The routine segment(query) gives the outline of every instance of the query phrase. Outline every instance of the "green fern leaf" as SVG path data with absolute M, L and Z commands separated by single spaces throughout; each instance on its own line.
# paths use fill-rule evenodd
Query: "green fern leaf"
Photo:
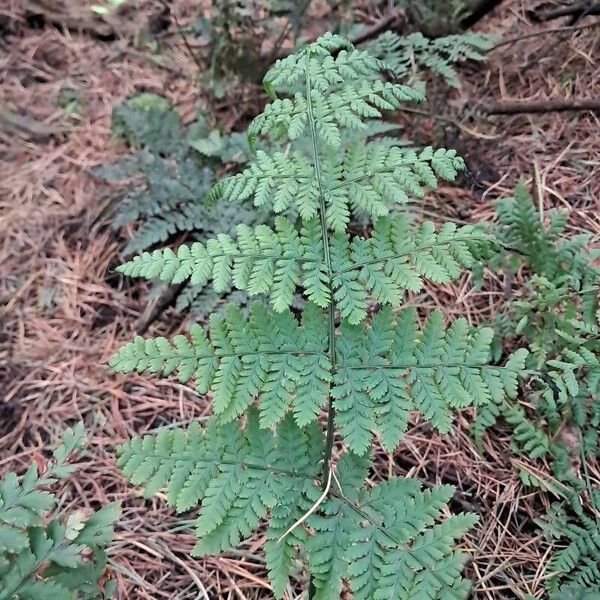
M 332 289 L 342 316 L 352 323 L 357 323 L 365 317 L 368 297 L 393 306 L 400 306 L 405 289 L 415 292 L 422 290 L 424 278 L 439 284 L 458 279 L 463 267 L 471 267 L 477 258 L 492 248 L 492 242 L 486 234 L 470 226 L 458 227 L 448 223 L 437 231 L 429 221 L 416 228 L 411 226 L 406 216 L 398 216 L 392 219 L 378 219 L 370 238 L 356 237 L 351 240 L 344 234 L 335 234 L 331 240 L 331 276 L 327 271 L 322 259 L 324 247 L 319 226 L 316 221 L 307 221 L 299 234 L 288 218 L 276 217 L 275 230 L 263 225 L 252 228 L 240 224 L 237 241 L 223 234 L 204 245 L 198 242 L 190 246 L 181 246 L 176 254 L 169 249 L 142 254 L 117 269 L 124 274 L 178 283 L 188 279 L 196 286 L 204 286 L 212 278 L 215 292 L 223 292 L 233 285 L 251 296 L 262 294 L 268 295 L 274 309 L 279 313 L 292 305 L 296 287 L 303 285 L 307 298 L 324 308 L 330 300 L 329 289 Z
M 160 372 L 167 375 L 177 370 L 182 381 L 195 377 L 198 391 L 203 394 L 212 389 L 214 410 L 223 422 L 230 421 L 248 407 L 256 396 L 260 398 L 262 426 L 270 426 L 279 421 L 291 406 L 298 423 L 303 425 L 313 420 L 326 399 L 330 381 L 330 365 L 326 353 L 326 330 L 323 318 L 314 306 L 308 305 L 301 325 L 296 322 L 290 313 L 276 314 L 270 313 L 261 305 L 257 304 L 252 307 L 250 317 L 247 321 L 240 310 L 233 306 L 229 306 L 224 317 L 212 316 L 210 322 L 210 341 L 199 326 L 192 327 L 190 340 L 183 336 L 175 336 L 172 344 L 163 338 L 148 340 L 138 337 L 118 351 L 109 362 L 119 372 L 143 371 Z
M 445 485 L 424 492 L 414 480 L 394 479 L 365 488 L 372 436 L 377 434 L 388 451 L 396 447 L 413 411 L 420 413 L 442 432 L 450 430 L 454 411 L 469 406 L 503 406 L 516 392 L 527 352 L 518 350 L 502 367 L 489 364 L 492 329 L 471 327 L 461 318 L 446 327 L 440 314 L 432 313 L 420 327 L 415 309 L 404 308 L 395 316 L 390 307 L 402 307 L 407 292 L 420 292 L 427 283 L 447 283 L 490 254 L 497 244 L 478 227 L 411 223 L 396 207 L 421 197 L 441 180 L 453 180 L 465 164 L 453 150 L 411 149 L 383 140 L 373 141 L 376 120 L 386 111 L 423 98 L 419 90 L 386 80 L 390 70 L 380 60 L 356 49 L 341 37 L 329 34 L 275 64 L 264 79 L 272 101 L 248 128 L 250 142 L 255 145 L 259 135 L 283 141 L 282 152 L 259 151 L 246 169 L 216 184 L 207 198 L 252 204 L 277 215 L 269 225 L 244 226 L 188 246 L 142 254 L 118 269 L 125 274 L 206 288 L 210 282 L 216 295 L 233 289 L 266 297 L 272 306 L 253 305 L 248 316 L 239 308 L 228 306 L 222 315 L 211 315 L 207 332 L 196 325 L 187 337 L 136 339 L 113 355 L 110 364 L 117 372 L 150 371 L 167 375 L 177 372 L 183 382 L 194 378 L 198 392 L 211 394 L 214 414 L 203 427 L 167 430 L 126 443 L 119 451 L 122 471 L 149 495 L 166 488 L 168 503 L 183 511 L 200 504 L 195 554 L 220 552 L 244 540 L 261 521 L 267 521 L 266 565 L 276 597 L 283 595 L 299 556 L 307 556 L 315 598 L 338 598 L 346 585 L 358 599 L 416 598 L 426 600 L 466 599 L 470 585 L 460 577 L 463 558 L 453 545 L 477 520 L 472 514 L 441 518 L 453 490 Z M 567 393 L 574 388 L 569 369 L 558 360 L 551 367 Z M 336 426 L 348 450 L 335 465 L 332 451 Z M 349 224 L 356 218 L 374 222 L 360 233 Z M 368 323 L 363 322 L 375 304 L 387 305 Z M 327 432 L 323 436 L 319 416 L 327 405 Z M 461 56 L 477 56 L 466 48 Z
M 488 364 L 490 346 L 493 332 L 490 328 L 471 329 L 463 319 L 456 320 L 449 329 L 444 328 L 441 313 L 432 313 L 419 333 L 416 311 L 409 308 L 403 310 L 395 321 L 390 310 L 383 310 L 375 318 L 370 332 L 361 327 L 343 326 L 338 346 L 338 369 L 333 378 L 332 395 L 335 399 L 337 425 L 353 451 L 361 455 L 370 447 L 372 434 L 379 431 L 384 447 L 393 449 L 406 429 L 410 411 L 417 410 L 439 430 L 446 433 L 450 428 L 452 409 L 473 405 L 485 405 L 494 397 L 514 394 L 518 377 L 523 368 L 524 352 L 504 367 L 493 367 Z
M 400 36 L 393 32 L 386 31 L 375 39 L 364 44 L 364 48 L 372 55 L 382 60 L 386 67 L 390 69 L 397 78 L 404 79 L 418 78 L 422 71 L 428 70 L 442 77 L 446 84 L 458 88 L 460 85 L 454 65 L 468 60 L 481 61 L 485 59 L 485 53 L 491 49 L 498 40 L 497 36 L 472 32 L 433 39 L 428 39 L 420 33 L 415 33 L 405 36 Z
M 180 430 L 163 430 L 158 434 L 135 439 L 119 448 L 119 465 L 135 485 L 145 485 L 147 494 L 166 486 L 168 501 L 182 511 L 201 502 L 201 511 L 196 524 L 199 541 L 194 550 L 196 554 L 214 553 L 232 547 L 246 537 L 271 508 L 277 515 L 271 534 L 290 520 L 291 513 L 287 512 L 287 518 L 281 518 L 285 505 L 289 510 L 298 511 L 306 502 L 302 499 L 305 494 L 308 499 L 317 493 L 312 481 L 318 474 L 318 464 L 309 460 L 321 447 L 321 431 L 314 428 L 299 429 L 289 418 L 282 422 L 275 438 L 270 430 L 259 429 L 258 414 L 250 410 L 246 427 L 242 430 L 237 422 L 224 425 L 212 418 L 204 429 L 194 425 L 187 432 Z M 293 491 L 298 504 L 295 508 L 284 503 Z M 292 441 L 298 446 L 291 449 Z
M 386 600 L 422 598 L 445 599 L 452 589 L 458 598 L 466 598 L 469 589 L 460 576 L 463 559 L 452 547 L 455 539 L 471 528 L 478 518 L 474 515 L 468 514 L 454 516 L 436 524 L 440 513 L 453 492 L 452 486 L 442 486 L 423 493 L 415 480 L 396 478 L 376 486 L 369 491 L 347 485 L 346 467 L 355 470 L 362 462 L 348 454 L 338 464 L 340 497 L 329 499 L 309 522 L 316 532 L 308 541 L 317 599 L 339 597 L 343 579 L 348 579 L 355 598 Z
M 74 596 L 90 600 L 103 597 L 103 585 L 99 583 L 106 564 L 103 548 L 113 537 L 113 524 L 119 513 L 118 505 L 112 503 L 89 516 L 76 513 L 51 517 L 50 513 L 56 505 L 56 497 L 47 488 L 55 484 L 58 478 L 66 478 L 74 468 L 67 463 L 73 452 L 81 448 L 83 441 L 83 426 L 65 430 L 62 443 L 53 451 L 53 459 L 48 462 L 45 474 L 39 477 L 35 463 L 21 477 L 9 472 L 0 482 L 0 600 L 25 599 L 38 600 L 47 598 L 71 600 Z
M 419 152 L 374 142 L 367 144 L 350 145 L 344 152 L 340 169 L 340 152 L 328 151 L 323 158 L 321 186 L 326 200 L 326 214 L 329 227 L 335 231 L 344 231 L 350 217 L 350 210 L 363 212 L 375 218 L 387 215 L 393 206 L 408 202 L 410 198 L 423 198 L 426 188 L 437 188 L 438 178 L 451 182 L 464 167 L 464 161 L 452 150 L 426 148 Z M 292 210 L 297 211 L 303 221 L 310 221 L 318 215 L 320 188 L 314 177 L 314 164 L 299 152 L 289 155 L 278 153 L 271 155 L 259 151 L 253 164 L 245 170 L 218 183 L 209 194 L 209 201 L 223 200 L 240 202 L 251 199 L 256 207 L 268 207 L 279 214 Z

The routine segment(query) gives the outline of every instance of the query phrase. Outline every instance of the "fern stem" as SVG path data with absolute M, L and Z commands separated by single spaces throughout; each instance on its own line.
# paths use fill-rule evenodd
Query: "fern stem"
M 335 332 L 335 305 L 331 283 L 333 279 L 333 272 L 330 254 L 329 235 L 326 217 L 326 206 L 320 167 L 317 136 L 315 120 L 313 111 L 311 91 L 310 61 L 311 56 L 309 51 L 306 56 L 305 70 L 306 82 L 307 113 L 313 153 L 315 175 L 319 197 L 320 223 L 324 249 L 324 258 L 328 275 L 330 299 L 328 310 L 329 331 L 328 336 L 328 351 L 331 367 L 334 371 L 336 367 Z M 328 402 L 328 411 L 326 437 L 323 459 L 323 466 L 322 487 L 323 491 L 327 490 L 331 469 L 330 463 L 333 449 L 335 409 L 333 403 L 333 399 L 330 394 Z M 311 573 L 309 581 L 308 599 L 312 600 L 317 593 Z

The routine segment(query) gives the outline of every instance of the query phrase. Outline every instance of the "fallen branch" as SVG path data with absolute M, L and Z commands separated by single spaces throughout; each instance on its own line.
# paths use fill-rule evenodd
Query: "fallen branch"
M 160 295 L 153 304 L 149 304 L 146 309 L 139 317 L 134 326 L 134 329 L 137 335 L 144 335 L 152 324 L 156 321 L 169 306 L 173 305 L 179 295 L 182 291 L 186 284 L 185 282 L 178 285 L 167 287 Z
M 35 142 L 43 142 L 51 137 L 60 135 L 64 133 L 65 129 L 58 125 L 49 125 L 34 119 L 28 116 L 18 114 L 7 109 L 0 110 L 0 130 L 5 128 L 19 131 L 25 134 L 27 138 Z
M 532 38 L 550 34 L 561 33 L 573 33 L 587 29 L 591 29 L 600 26 L 600 20 L 594 22 L 575 27 L 571 26 L 547 29 L 526 34 L 523 35 L 505 39 L 501 41 L 491 48 L 488 52 L 504 46 L 511 46 L 517 42 Z
M 510 114 L 545 113 L 552 112 L 583 111 L 600 111 L 600 99 L 594 98 L 592 99 L 566 99 L 531 101 L 502 101 L 481 106 L 479 109 L 489 115 Z
M 552 20 L 567 16 L 571 16 L 577 19 L 583 16 L 596 15 L 600 15 L 600 2 L 593 3 L 588 0 L 584 0 L 575 4 L 554 9 L 538 14 L 533 11 L 529 11 L 528 15 L 531 20 L 535 22 L 543 22 Z
M 394 29 L 401 24 L 402 18 L 401 19 L 402 13 L 399 11 L 394 11 L 370 27 L 358 34 L 349 38 L 352 44 L 357 45 L 374 38 L 381 33 L 389 28 L 390 29 Z

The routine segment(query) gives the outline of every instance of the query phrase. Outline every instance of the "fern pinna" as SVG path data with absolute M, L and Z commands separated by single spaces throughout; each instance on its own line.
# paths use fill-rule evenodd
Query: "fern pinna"
M 194 379 L 199 393 L 211 392 L 214 413 L 205 424 L 167 430 L 130 441 L 119 449 L 119 462 L 125 474 L 150 495 L 166 487 L 168 501 L 182 512 L 200 504 L 195 554 L 221 552 L 237 544 L 265 519 L 267 523 L 266 563 L 275 596 L 282 597 L 300 554 L 307 558 L 311 599 L 339 598 L 346 580 L 356 599 L 465 598 L 469 585 L 460 575 L 464 557 L 453 544 L 476 522 L 475 514 L 443 515 L 454 489 L 440 485 L 425 491 L 411 478 L 393 478 L 375 485 L 366 484 L 373 437 L 390 451 L 395 448 L 415 410 L 442 432 L 451 430 L 454 410 L 514 395 L 526 353 L 520 350 L 502 366 L 489 364 L 492 329 L 472 327 L 462 318 L 446 326 L 440 313 L 432 312 L 422 324 L 414 308 L 402 306 L 406 291 L 420 291 L 425 281 L 449 282 L 491 249 L 492 239 L 475 227 L 414 225 L 395 208 L 435 186 L 438 178 L 452 180 L 464 164 L 454 151 L 425 149 L 417 152 L 366 139 L 366 126 L 384 112 L 424 98 L 415 89 L 381 78 L 382 63 L 336 35 L 328 34 L 299 52 L 277 62 L 265 76 L 266 88 L 275 98 L 249 127 L 250 140 L 269 134 L 288 138 L 286 151 L 269 155 L 259 152 L 249 168 L 215 185 L 208 200 L 248 201 L 276 212 L 274 226 L 238 227 L 236 236 L 219 235 L 205 243 L 143 254 L 119 268 L 125 274 L 174 282 L 211 282 L 217 291 L 233 286 L 271 302 L 255 304 L 247 317 L 234 306 L 210 318 L 208 331 L 196 324 L 187 336 L 133 340 L 114 355 L 109 364 L 118 372 L 149 371 L 166 375 L 177 371 L 182 382 Z M 353 217 L 370 217 L 374 224 L 369 237 L 352 234 Z

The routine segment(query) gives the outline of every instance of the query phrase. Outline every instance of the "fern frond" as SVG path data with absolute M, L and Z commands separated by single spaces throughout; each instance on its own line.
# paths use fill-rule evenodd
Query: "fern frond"
M 280 421 L 290 408 L 300 426 L 313 421 L 327 398 L 332 379 L 331 395 L 335 400 L 337 422 L 346 441 L 354 452 L 362 455 L 370 445 L 372 433 L 379 432 L 385 448 L 393 449 L 406 428 L 410 411 L 417 410 L 440 431 L 447 432 L 451 424 L 451 409 L 486 403 L 492 399 L 498 404 L 506 395 L 514 396 L 526 353 L 520 351 L 503 367 L 489 366 L 489 352 L 492 330 L 488 328 L 471 328 L 460 318 L 446 331 L 439 313 L 432 313 L 421 332 L 418 328 L 415 309 L 404 309 L 395 321 L 390 310 L 381 311 L 368 330 L 347 324 L 341 326 L 334 370 L 327 352 L 327 332 L 324 317 L 314 305 L 307 305 L 300 325 L 290 313 L 273 314 L 257 303 L 246 320 L 237 307 L 229 306 L 224 317 L 212 316 L 210 322 L 210 340 L 199 326 L 192 326 L 189 338 L 176 335 L 170 343 L 166 338 L 145 339 L 138 337 L 118 351 L 109 362 L 117 372 L 148 371 L 165 375 L 177 371 L 182 382 L 194 377 L 200 394 L 212 390 L 214 412 L 223 423 L 234 419 L 258 398 L 261 426 L 268 427 Z
M 265 82 L 273 89 L 278 89 L 288 91 L 303 90 L 306 69 L 313 73 L 313 86 L 321 91 L 327 90 L 331 85 L 338 86 L 349 81 L 358 81 L 362 79 L 376 79 L 380 71 L 379 62 L 368 53 L 356 51 L 350 42 L 341 36 L 327 32 L 308 47 L 277 61 L 270 68 L 265 77 Z M 332 55 L 337 52 L 336 57 Z
M 471 328 L 463 318 L 445 328 L 441 315 L 433 312 L 419 328 L 415 309 L 404 309 L 395 317 L 390 306 L 401 306 L 407 291 L 420 291 L 427 281 L 445 284 L 491 252 L 495 242 L 477 227 L 412 225 L 404 214 L 389 216 L 400 205 L 436 186 L 439 179 L 452 180 L 465 165 L 453 150 L 413 150 L 369 139 L 382 112 L 422 98 L 420 91 L 384 80 L 390 69 L 338 36 L 328 34 L 277 64 L 265 76 L 265 86 L 273 100 L 248 128 L 251 145 L 262 134 L 282 142 L 282 153 L 258 152 L 250 167 L 216 185 L 207 198 L 251 202 L 278 215 L 270 225 L 245 226 L 178 249 L 144 254 L 119 268 L 125 274 L 206 288 L 211 281 L 216 294 L 236 289 L 269 298 L 273 311 L 256 303 L 247 318 L 241 309 L 230 306 L 210 319 L 208 331 L 194 325 L 188 337 L 136 339 L 113 355 L 110 363 L 116 371 L 178 372 L 182 382 L 195 378 L 198 391 L 212 396 L 214 414 L 204 427 L 165 431 L 126 443 L 120 450 L 120 465 L 134 483 L 144 485 L 148 495 L 166 487 L 168 501 L 182 511 L 199 504 L 197 554 L 222 551 L 247 537 L 262 519 L 267 522 L 266 564 L 276 597 L 284 593 L 297 553 L 306 554 L 317 598 L 338 598 L 346 581 L 356 597 L 373 600 L 416 598 L 436 600 L 465 599 L 470 585 L 461 578 L 462 556 L 453 549 L 455 539 L 475 523 L 473 514 L 440 519 L 453 490 L 444 486 L 423 492 L 415 482 L 399 478 L 365 489 L 368 449 L 375 434 L 390 451 L 396 446 L 412 411 L 418 411 L 442 432 L 451 429 L 453 409 L 488 403 L 498 406 L 515 395 L 527 352 L 518 350 L 503 367 L 490 365 L 491 328 Z M 335 466 L 332 453 L 336 425 L 348 450 Z M 366 325 L 369 300 L 389 305 Z M 361 219 L 370 235 L 363 237 L 350 224 L 352 218 Z M 325 404 L 328 414 L 325 437 L 318 422 Z M 308 302 L 295 296 L 301 289 Z
M 424 492 L 416 481 L 406 478 L 395 478 L 377 485 L 367 492 L 364 488 L 352 488 L 356 476 L 352 472 L 348 482 L 345 469 L 355 470 L 361 460 L 346 454 L 338 464 L 340 488 L 339 495 L 325 502 L 317 515 L 310 518 L 309 524 L 316 532 L 308 541 L 309 563 L 316 590 L 315 598 L 319 600 L 339 598 L 343 580 L 348 578 L 355 599 L 406 600 L 423 597 L 440 600 L 451 597 L 466 598 L 470 586 L 461 579 L 460 573 L 464 558 L 452 548 L 455 539 L 473 526 L 478 517 L 471 514 L 455 515 L 436 524 L 441 512 L 453 493 L 452 486 L 440 486 Z
M 278 422 L 291 407 L 297 422 L 302 426 L 314 419 L 327 398 L 331 366 L 326 352 L 327 332 L 325 320 L 315 306 L 309 304 L 304 312 L 302 323 L 298 323 L 290 313 L 273 314 L 258 303 L 251 308 L 249 319 L 245 319 L 239 308 L 230 305 L 226 310 L 224 317 L 212 316 L 210 320 L 210 341 L 200 326 L 193 325 L 189 337 L 177 336 L 170 342 L 164 338 L 144 340 L 140 336 L 125 346 L 112 357 L 110 364 L 117 372 L 148 371 L 167 375 L 177 370 L 182 383 L 194 377 L 198 391 L 202 394 L 212 390 L 214 411 L 224 423 L 233 419 L 251 405 L 255 397 L 259 397 L 261 426 L 267 427 Z
M 551 589 L 557 589 L 559 584 L 566 585 L 572 585 L 580 589 L 590 589 L 600 587 L 600 570 L 597 565 L 600 558 L 600 527 L 597 518 L 592 518 L 584 514 L 579 514 L 575 523 L 571 522 L 565 524 L 557 534 L 562 537 L 566 537 L 570 543 L 565 547 L 555 552 L 548 564 L 548 568 L 552 576 L 549 584 Z
M 493 242 L 482 232 L 470 226 L 458 229 L 452 224 L 445 224 L 437 233 L 433 224 L 428 221 L 417 228 L 411 227 L 406 217 L 400 216 L 391 219 L 382 219 L 377 221 L 370 238 L 355 237 L 350 243 L 346 237 L 337 236 L 332 239 L 331 248 L 334 298 L 342 316 L 354 325 L 366 317 L 366 300 L 369 296 L 382 303 L 397 306 L 401 304 L 405 289 L 416 293 L 422 289 L 424 279 L 439 283 L 446 283 L 458 278 L 463 267 L 471 266 L 480 254 L 488 251 Z
M 320 452 L 322 441 L 321 429 L 315 425 L 300 430 L 289 417 L 278 428 L 276 437 L 269 429 L 259 429 L 258 413 L 250 409 L 246 426 L 243 430 L 237 422 L 223 425 L 213 418 L 203 428 L 194 423 L 187 429 L 165 429 L 154 435 L 134 439 L 119 448 L 119 464 L 134 485 L 143 485 L 148 496 L 163 488 L 167 489 L 167 501 L 181 512 L 201 503 L 201 510 L 196 525 L 199 541 L 195 549 L 196 554 L 214 553 L 234 546 L 242 539 L 246 538 L 270 509 L 275 510 L 275 520 L 270 529 L 272 535 L 286 524 L 306 503 L 306 499 L 319 494 L 313 481 L 319 474 L 318 461 L 310 460 Z M 280 550 L 271 548 L 271 560 L 275 563 L 274 553 Z M 285 504 L 292 497 L 296 500 L 296 505 Z M 272 570 L 278 571 L 277 565 L 273 564 Z
M 562 276 L 573 285 L 575 291 L 583 288 L 583 282 L 592 283 L 600 278 L 600 269 L 593 265 L 594 252 L 586 250 L 592 236 L 585 233 L 563 239 L 559 237 L 564 227 L 566 216 L 561 210 L 548 211 L 549 227 L 544 224 L 537 213 L 532 199 L 522 179 L 517 186 L 513 197 L 502 199 L 495 205 L 500 224 L 499 235 L 508 246 L 515 248 L 531 267 L 537 275 L 544 276 L 554 282 L 558 282 Z
M 513 438 L 515 443 L 528 455 L 532 458 L 539 458 L 544 456 L 548 453 L 550 444 L 548 437 L 541 429 L 529 420 L 521 407 L 517 405 L 507 405 L 503 411 L 503 416 L 506 420 L 513 428 Z
M 454 65 L 468 60 L 481 61 L 485 60 L 485 53 L 493 47 L 498 38 L 492 35 L 471 32 L 458 35 L 454 35 L 433 39 L 428 39 L 419 32 L 404 36 L 400 36 L 392 31 L 386 31 L 375 39 L 364 44 L 364 49 L 375 57 L 379 58 L 384 64 L 397 78 L 406 80 L 412 77 L 418 78 L 422 71 L 428 70 L 442 77 L 446 84 L 458 88 L 460 85 Z
M 332 148 L 340 147 L 341 141 L 340 129 L 363 130 L 365 118 L 381 117 L 381 110 L 391 110 L 399 107 L 402 102 L 424 100 L 422 94 L 408 86 L 381 81 L 379 77 L 382 70 L 381 62 L 367 53 L 356 49 L 341 37 L 327 34 L 293 55 L 277 61 L 266 74 L 264 80 L 266 88 L 274 98 L 277 90 L 291 96 L 283 99 L 276 99 L 265 107 L 264 111 L 251 124 L 248 132 L 251 139 L 260 134 L 267 134 L 279 129 L 285 130 L 292 141 L 304 135 L 309 123 L 309 111 L 315 119 L 315 132 L 320 142 Z

